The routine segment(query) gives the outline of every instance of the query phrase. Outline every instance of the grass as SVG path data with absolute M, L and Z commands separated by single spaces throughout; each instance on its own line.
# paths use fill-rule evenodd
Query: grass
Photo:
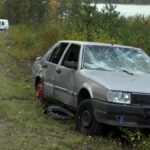
M 112 133 L 106 136 L 99 136 L 95 137 L 87 136 L 82 135 L 75 131 L 75 125 L 74 120 L 64 121 L 56 121 L 50 117 L 46 116 L 42 113 L 42 108 L 36 100 L 34 93 L 34 88 L 31 82 L 31 70 L 32 66 L 27 62 L 30 61 L 41 53 L 41 48 L 49 47 L 46 43 L 47 38 L 44 36 L 48 34 L 48 29 L 42 32 L 35 33 L 26 27 L 22 26 L 12 27 L 9 31 L 2 33 L 0 31 L 0 150 L 65 150 L 121 150 L 125 149 L 128 150 L 130 145 L 132 145 L 132 148 L 136 150 L 146 150 L 150 149 L 150 143 L 149 141 L 150 137 L 143 134 L 139 133 L 139 130 L 135 130 L 131 131 L 127 130 L 122 130 L 122 135 L 117 136 L 118 138 L 113 139 Z M 129 144 L 129 145 L 125 145 L 120 142 L 125 139 Z M 39 42 L 40 39 L 36 41 L 38 35 L 43 35 L 40 37 L 44 40 Z M 55 37 L 50 43 L 52 44 L 58 37 Z M 54 37 L 53 33 L 49 38 L 50 41 L 52 36 Z M 125 137 L 124 138 L 120 140 L 121 137 Z
M 94 138 L 85 137 L 74 131 L 74 125 L 73 121 L 62 122 L 56 121 L 49 117 L 43 116 L 41 106 L 36 102 L 32 92 L 32 88 L 25 88 L 23 87 L 28 85 L 31 87 L 30 83 L 25 83 L 23 77 L 15 79 L 7 75 L 11 72 L 2 73 L 0 70 L 0 82 L 2 83 L 0 89 L 0 137 L 2 137 L 0 140 L 0 149 L 29 150 L 38 150 L 45 149 L 43 150 L 54 149 L 66 150 L 73 149 L 97 149 L 97 146 L 100 144 L 106 149 L 112 150 L 117 148 L 110 139 L 109 142 L 113 143 L 110 146 L 107 141 L 107 140 L 100 137 L 94 139 Z M 92 141 L 89 140 L 92 139 Z
M 0 33 L 0 95 L 0 149 L 9 150 L 62 150 L 95 150 L 99 149 L 106 150 L 121 150 L 122 148 L 120 142 L 116 142 L 110 138 L 85 136 L 78 133 L 75 130 L 74 120 L 64 121 L 57 121 L 49 117 L 45 116 L 42 112 L 43 111 L 40 105 L 38 104 L 34 95 L 33 87 L 31 83 L 31 67 L 24 64 L 20 63 L 19 57 L 15 57 L 6 45 L 7 41 L 3 37 L 8 33 Z

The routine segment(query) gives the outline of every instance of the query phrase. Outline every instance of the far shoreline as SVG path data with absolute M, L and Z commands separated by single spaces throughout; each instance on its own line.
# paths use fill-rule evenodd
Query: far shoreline
M 129 17 L 140 15 L 141 15 L 145 17 L 149 17 L 150 15 L 150 5 L 137 5 L 129 4 L 131 5 L 125 4 L 120 4 L 114 3 L 111 5 L 116 6 L 116 11 L 120 12 L 121 17 L 122 16 Z M 107 3 L 97 3 L 96 6 L 98 10 L 99 11 L 100 11 L 104 8 Z M 96 4 L 91 4 L 94 5 Z
M 144 4 L 140 3 L 142 4 L 130 3 L 111 3 L 111 4 L 116 5 L 120 4 L 118 5 L 134 5 L 147 6 L 148 5 L 149 7 L 150 3 L 148 4 Z M 99 3 L 93 3 L 96 4 L 110 4 L 108 3 L 101 3 L 97 2 Z

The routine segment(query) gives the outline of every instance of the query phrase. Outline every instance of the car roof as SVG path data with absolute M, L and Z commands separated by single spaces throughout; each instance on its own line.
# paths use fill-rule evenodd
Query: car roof
M 6 19 L 0 19 L 0 21 L 9 21 Z
M 77 44 L 84 45 L 93 45 L 106 46 L 112 46 L 126 48 L 131 48 L 139 50 L 142 50 L 140 48 L 132 47 L 133 46 L 128 46 L 116 44 L 112 44 L 104 43 L 96 42 L 82 41 L 68 40 L 62 40 L 58 42 L 64 42 Z

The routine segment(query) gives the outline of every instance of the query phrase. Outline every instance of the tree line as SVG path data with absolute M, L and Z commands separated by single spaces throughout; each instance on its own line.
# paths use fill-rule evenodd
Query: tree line
M 100 3 L 121 3 L 126 4 L 130 3 L 143 4 L 150 4 L 150 0 L 22 0 L 1 0 L 0 3 L 0 18 L 7 18 L 13 24 L 19 23 L 22 22 L 40 22 L 45 21 L 49 19 L 59 17 L 59 18 L 63 18 L 68 16 L 72 16 L 76 14 L 77 14 L 78 10 L 81 9 L 81 5 L 84 3 L 91 3 L 95 4 Z
M 61 39 L 84 40 L 110 43 L 114 43 L 134 46 L 142 48 L 146 50 L 150 55 L 150 17 L 138 16 L 126 18 L 120 15 L 120 12 L 116 11 L 116 6 L 113 6 L 110 1 L 106 5 L 101 11 L 98 11 L 96 6 L 97 2 L 92 0 L 23 0 L 1 0 L 0 11 L 0 17 L 8 19 L 12 25 L 16 26 L 22 24 L 28 26 L 27 31 L 31 27 L 30 33 L 25 36 L 19 36 L 18 40 L 22 40 L 20 43 L 20 47 L 26 50 L 31 49 L 35 49 L 35 51 L 39 49 L 45 50 L 53 43 Z M 19 43 L 18 41 L 15 43 Z M 93 3 L 93 5 L 90 4 Z M 25 32 L 25 30 L 22 31 Z

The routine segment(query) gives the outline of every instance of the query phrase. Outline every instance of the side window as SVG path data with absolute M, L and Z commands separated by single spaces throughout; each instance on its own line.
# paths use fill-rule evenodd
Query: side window
M 58 64 L 59 61 L 63 53 L 68 45 L 68 43 L 62 43 L 57 47 L 55 48 L 49 60 L 49 62 L 51 62 L 57 64 Z
M 80 45 L 72 44 L 68 50 L 66 54 L 62 63 L 63 67 L 65 65 L 63 64 L 67 61 L 68 62 L 76 62 L 74 63 L 78 64 L 79 59 Z
M 4 26 L 4 21 L 2 21 L 2 26 Z

